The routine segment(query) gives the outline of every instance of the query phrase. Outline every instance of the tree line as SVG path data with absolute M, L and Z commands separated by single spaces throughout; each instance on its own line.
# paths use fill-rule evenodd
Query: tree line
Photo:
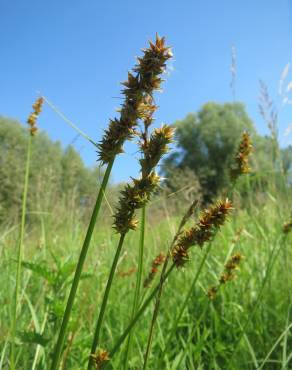
M 164 161 L 160 171 L 166 179 L 165 184 L 173 193 L 183 188 L 189 188 L 205 202 L 210 201 L 228 187 L 230 170 L 235 153 L 243 131 L 248 131 L 252 138 L 255 153 L 252 157 L 252 173 L 250 177 L 250 183 L 254 190 L 262 191 L 268 187 L 272 175 L 283 175 L 286 181 L 291 184 L 292 162 L 292 146 L 282 149 L 272 136 L 262 136 L 257 133 L 254 124 L 248 115 L 243 104 L 239 103 L 232 103 L 220 104 L 209 102 L 202 107 L 197 113 L 190 113 L 183 119 L 172 123 L 176 130 L 175 147 Z M 99 180 L 102 170 L 97 166 L 93 168 L 86 167 L 80 155 L 72 145 L 63 149 L 60 142 L 53 142 L 44 131 L 35 136 L 34 141 L 29 182 L 28 207 L 30 213 L 44 211 L 49 212 L 55 207 L 76 207 L 86 210 L 94 199 L 99 184 Z M 23 183 L 28 135 L 27 129 L 17 121 L 6 118 L 0 116 L 0 222 L 17 218 L 21 207 Z M 110 189 L 113 194 L 117 192 L 117 186 L 112 185 Z

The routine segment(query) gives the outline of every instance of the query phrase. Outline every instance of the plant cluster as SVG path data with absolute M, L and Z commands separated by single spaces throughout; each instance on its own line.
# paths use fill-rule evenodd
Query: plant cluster
M 45 317 L 41 332 L 30 329 L 23 333 L 23 339 L 45 347 L 48 341 L 55 342 L 51 355 L 51 370 L 66 368 L 75 334 L 67 331 L 72 325 L 79 326 L 73 309 L 80 280 L 91 275 L 83 273 L 83 268 L 113 164 L 116 156 L 123 152 L 123 146 L 126 141 L 136 137 L 139 150 L 140 175 L 125 185 L 120 194 L 113 216 L 113 227 L 119 239 L 108 275 L 98 312 L 93 338 L 89 333 L 86 339 L 85 351 L 82 368 L 87 361 L 87 369 L 104 369 L 108 367 L 127 339 L 123 354 L 122 367 L 127 370 L 131 353 L 132 336 L 134 327 L 154 302 L 153 312 L 143 362 L 143 370 L 147 370 L 164 285 L 170 275 L 175 274 L 174 279 L 179 278 L 182 269 L 190 259 L 190 249 L 197 245 L 197 255 L 202 254 L 193 281 L 175 319 L 168 338 L 156 364 L 157 368 L 161 368 L 165 352 L 171 343 L 171 336 L 177 332 L 179 323 L 192 296 L 217 234 L 225 225 L 234 209 L 234 202 L 222 194 L 219 198 L 215 193 L 210 203 L 197 215 L 198 199 L 193 199 L 182 218 L 174 235 L 167 238 L 163 246 L 167 251 L 161 251 L 152 261 L 150 271 L 143 280 L 143 266 L 146 213 L 147 207 L 160 183 L 161 179 L 156 169 L 161 159 L 168 151 L 174 136 L 174 128 L 165 124 L 151 130 L 157 108 L 152 94 L 160 88 L 167 61 L 173 56 L 170 48 L 165 45 L 165 39 L 156 35 L 156 41 L 149 43 L 149 47 L 143 50 L 143 55 L 137 59 L 137 63 L 123 84 L 122 94 L 124 99 L 120 111 L 120 116 L 111 120 L 101 140 L 97 145 L 99 160 L 106 168 L 93 210 L 77 264 L 73 261 L 60 262 L 54 253 L 55 268 L 51 268 L 43 262 L 39 263 L 24 261 L 22 256 L 30 162 L 29 161 L 30 145 L 28 151 L 22 211 L 22 218 L 17 263 L 15 299 L 11 330 L 11 347 L 10 366 L 12 370 L 16 368 L 15 344 L 16 340 L 16 322 L 22 308 L 20 304 L 21 266 L 45 280 L 44 288 L 46 297 Z M 128 276 L 136 272 L 136 283 L 132 309 L 129 321 L 119 338 L 113 340 L 113 347 L 107 351 L 108 343 L 103 342 L 102 330 L 107 328 L 105 321 L 110 293 L 116 276 Z M 232 255 L 232 249 L 238 241 L 242 228 L 231 243 L 232 247 L 224 264 L 216 285 L 210 287 L 206 295 L 202 295 L 201 299 L 206 301 L 206 310 L 211 306 L 221 287 L 235 278 L 238 268 L 244 257 L 239 252 Z M 234 158 L 227 158 L 232 163 L 229 169 L 230 184 L 233 190 L 239 176 L 250 172 L 249 160 L 253 147 L 249 134 L 244 130 Z M 140 226 L 138 263 L 128 271 L 123 273 L 116 273 L 122 249 L 128 233 L 136 229 Z M 37 132 L 36 121 L 41 111 L 44 99 L 40 97 L 33 106 L 34 111 L 28 118 L 31 137 Z M 40 353 L 39 346 L 33 360 L 33 369 L 37 369 Z M 292 224 L 289 220 L 283 227 L 283 231 L 286 235 L 292 228 Z M 201 332 L 200 318 L 193 328 L 194 332 Z M 276 255 L 280 250 L 287 237 L 281 237 Z M 67 287 L 71 287 L 65 307 L 61 306 L 67 295 Z M 158 275 L 160 281 L 154 286 L 154 280 Z M 141 295 L 139 290 L 143 285 L 145 289 Z M 226 194 L 232 198 L 232 192 L 228 190 Z M 141 210 L 141 218 L 140 222 L 137 210 Z M 270 269 L 274 262 L 273 250 Z M 96 313 L 91 313 L 90 322 Z M 54 292 L 47 295 L 47 290 Z M 31 308 L 33 319 L 35 314 Z M 233 349 L 237 351 L 237 343 Z

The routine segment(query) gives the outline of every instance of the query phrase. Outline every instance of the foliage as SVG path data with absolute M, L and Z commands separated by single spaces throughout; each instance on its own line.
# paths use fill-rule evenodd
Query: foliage
M 28 214 L 38 211 L 49 212 L 52 208 L 63 202 L 68 206 L 74 207 L 75 202 L 81 206 L 90 204 L 98 186 L 98 179 L 100 175 L 100 170 L 96 168 L 87 168 L 84 164 L 78 152 L 71 145 L 64 150 L 59 142 L 53 142 L 43 131 L 34 137 L 30 176 L 30 190 L 28 194 Z M 28 136 L 27 130 L 20 123 L 0 116 L 0 222 L 18 218 L 19 209 L 21 204 L 26 155 Z
M 253 172 L 257 174 L 259 173 L 266 178 L 270 173 L 274 171 L 271 148 L 274 145 L 270 137 L 262 137 L 256 133 L 253 123 L 246 112 L 244 106 L 240 103 L 228 103 L 224 104 L 210 103 L 206 103 L 198 113 L 194 113 L 187 115 L 185 119 L 175 122 L 176 134 L 177 150 L 170 155 L 164 162 L 163 170 L 167 178 L 170 185 L 178 190 L 177 179 L 172 180 L 172 175 L 173 169 L 187 169 L 192 171 L 198 179 L 202 190 L 205 201 L 212 199 L 229 184 L 229 175 L 235 151 L 243 131 L 248 131 L 251 135 L 255 154 L 252 161 Z M 284 152 L 285 164 L 285 169 L 289 168 L 292 162 L 292 158 L 288 150 Z

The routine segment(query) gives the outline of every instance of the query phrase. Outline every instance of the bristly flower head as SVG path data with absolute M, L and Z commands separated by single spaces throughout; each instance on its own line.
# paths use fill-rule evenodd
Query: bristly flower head
M 135 217 L 135 211 L 138 209 L 143 207 L 150 199 L 151 195 L 153 191 L 156 187 L 159 182 L 159 176 L 154 172 L 144 178 L 138 179 L 133 179 L 132 183 L 126 185 L 125 189 L 121 192 L 121 196 L 118 203 L 117 210 L 114 216 L 114 227 L 117 232 L 121 234 L 127 233 L 130 230 L 135 230 L 138 224 L 138 222 Z
M 169 145 L 173 140 L 174 132 L 174 128 L 164 124 L 161 128 L 156 128 L 151 135 L 149 140 L 144 141 L 141 145 L 141 149 L 144 155 L 142 159 L 140 159 L 141 168 L 143 173 L 148 173 L 153 168 L 157 165 L 163 155 L 167 153 L 169 149 Z
M 253 149 L 252 143 L 250 137 L 250 135 L 246 132 L 242 133 L 242 138 L 238 148 L 238 150 L 235 157 L 235 162 L 234 167 L 232 167 L 230 172 L 230 176 L 233 181 L 235 181 L 240 175 L 249 173 L 250 172 L 249 161 L 249 157 Z
M 36 132 L 38 129 L 36 125 L 38 116 L 39 116 L 42 110 L 42 106 L 44 101 L 43 97 L 39 97 L 32 106 L 33 110 L 33 111 L 29 116 L 27 120 L 27 124 L 28 123 L 30 127 L 29 131 L 30 131 L 31 136 L 33 136 L 37 133 Z
M 239 265 L 243 259 L 244 258 L 242 254 L 241 253 L 237 253 L 232 256 L 229 259 L 225 265 L 224 270 L 219 279 L 219 284 L 220 285 L 211 287 L 208 291 L 207 294 L 210 299 L 215 299 L 218 291 L 221 285 L 222 285 L 229 281 L 234 280 L 235 276 L 235 270 L 237 270 Z
M 92 354 L 91 356 L 93 359 L 94 365 L 96 369 L 101 369 L 102 367 L 105 363 L 106 362 L 110 360 L 109 355 L 107 351 L 103 350 L 100 349 L 97 354 Z
M 202 214 L 200 218 L 198 223 L 192 228 L 183 232 L 181 236 L 178 239 L 172 251 L 173 260 L 177 267 L 183 266 L 189 259 L 188 254 L 188 250 L 191 246 L 196 245 L 202 247 L 206 242 L 211 240 L 219 229 L 225 222 L 231 210 L 233 209 L 231 201 L 227 200 L 217 202 L 216 204 L 206 209 Z
M 121 193 L 118 205 L 117 210 L 114 216 L 114 227 L 117 232 L 121 234 L 126 234 L 130 229 L 135 230 L 137 226 L 138 222 L 135 217 L 136 210 L 143 207 L 150 199 L 155 189 L 158 185 L 160 180 L 159 176 L 155 173 L 155 168 L 161 158 L 168 150 L 168 146 L 172 140 L 174 130 L 166 124 L 159 129 L 155 129 L 149 139 L 148 134 L 149 127 L 153 121 L 153 114 L 157 107 L 153 103 L 153 98 L 149 96 L 143 100 L 143 104 L 139 109 L 141 119 L 144 123 L 144 131 L 139 134 L 140 139 L 139 144 L 142 157 L 140 160 L 141 170 L 141 177 L 138 179 L 131 179 L 133 180 L 131 184 L 127 184 L 125 188 Z
M 172 57 L 172 54 L 169 47 L 165 46 L 165 38 L 160 38 L 157 34 L 155 43 L 150 42 L 150 47 L 143 50 L 143 56 L 138 58 L 138 62 L 133 71 L 128 73 L 128 81 L 121 83 L 124 87 L 121 93 L 125 96 L 120 112 L 120 117 L 110 121 L 109 127 L 105 132 L 104 136 L 98 146 L 98 152 L 99 158 L 104 164 L 110 162 L 118 154 L 123 152 L 123 145 L 125 141 L 131 139 L 136 132 L 137 120 L 145 118 L 145 99 L 151 98 L 154 91 L 159 89 L 162 81 L 160 76 L 164 71 L 166 65 L 166 61 Z M 155 104 L 150 107 L 148 103 L 148 113 L 156 109 Z

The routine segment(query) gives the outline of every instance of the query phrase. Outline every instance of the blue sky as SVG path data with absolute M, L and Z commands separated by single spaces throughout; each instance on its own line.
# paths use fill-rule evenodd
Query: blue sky
M 156 115 L 156 126 L 162 122 L 171 123 L 184 117 L 187 113 L 196 111 L 207 101 L 225 102 L 232 100 L 230 81 L 231 46 L 235 44 L 237 56 L 236 98 L 244 103 L 259 132 L 266 134 L 267 130 L 258 112 L 259 79 L 263 79 L 267 84 L 273 98 L 278 100 L 278 82 L 284 66 L 292 60 L 292 5 L 290 0 L 198 0 L 164 1 L 150 0 L 142 2 L 127 0 L 120 1 L 76 0 L 37 0 L 0 0 L 0 114 L 25 122 L 38 90 L 47 97 L 70 119 L 95 140 L 99 140 L 109 118 L 115 116 L 115 110 L 120 104 L 120 82 L 126 79 L 128 70 L 132 67 L 141 48 L 146 46 L 148 39 L 155 37 L 155 32 L 166 36 L 169 45 L 173 47 L 174 59 L 170 66 L 163 94 L 157 94 L 157 102 L 160 108 Z M 89 166 L 97 160 L 94 148 L 81 137 L 76 139 L 76 133 L 47 106 L 40 119 L 40 127 L 48 132 L 52 139 L 59 140 L 65 145 L 72 142 Z M 138 170 L 136 148 L 134 144 L 126 144 L 127 153 L 119 157 L 114 167 L 113 181 L 127 180 L 129 176 L 136 176 Z M 282 134 L 292 121 L 292 107 L 286 106 L 280 113 L 280 138 L 283 146 L 292 140 Z M 292 67 L 286 81 L 292 80 Z

